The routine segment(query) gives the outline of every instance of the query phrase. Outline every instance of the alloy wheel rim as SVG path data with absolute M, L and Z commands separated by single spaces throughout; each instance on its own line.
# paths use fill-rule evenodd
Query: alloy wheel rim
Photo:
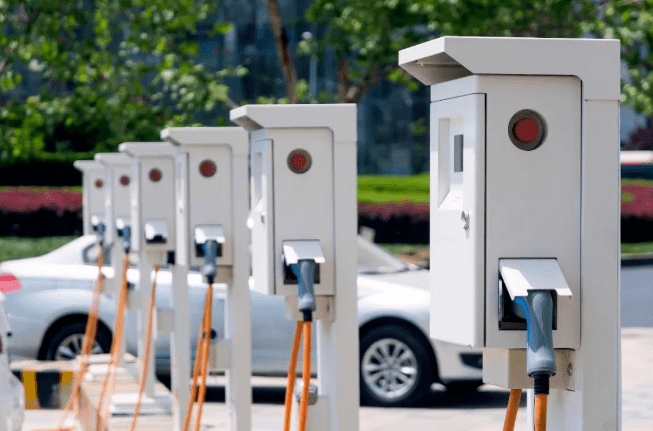
M 56 350 L 55 356 L 54 360 L 70 360 L 81 354 L 84 337 L 84 334 L 73 334 L 63 339 Z M 103 350 L 99 343 L 95 340 L 91 353 L 94 354 L 99 354 L 103 353 Z
M 418 375 L 418 364 L 414 352 L 404 343 L 396 339 L 386 338 L 375 342 L 366 350 L 362 358 L 361 373 L 365 385 L 378 397 L 387 401 L 396 401 L 405 396 L 416 386 Z

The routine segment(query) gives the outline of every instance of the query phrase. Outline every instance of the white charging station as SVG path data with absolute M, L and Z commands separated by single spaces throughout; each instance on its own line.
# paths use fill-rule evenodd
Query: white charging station
M 83 226 L 83 235 L 96 234 L 99 223 L 104 223 L 105 210 L 104 191 L 106 190 L 105 183 L 105 167 L 100 162 L 92 160 L 76 160 L 73 164 L 75 168 L 82 172 Z
M 131 189 L 131 251 L 138 256 L 139 280 L 138 288 L 130 298 L 130 308 L 138 309 L 138 357 L 143 361 L 145 357 L 145 342 L 151 277 L 154 265 L 165 266 L 174 256 L 175 242 L 174 159 L 175 149 L 169 143 L 121 143 L 118 150 L 132 158 Z M 167 394 L 156 394 L 154 389 L 155 375 L 155 356 L 156 348 L 151 348 L 144 395 L 141 406 L 141 414 L 168 414 L 171 408 L 171 400 Z M 114 414 L 130 414 L 133 410 L 137 394 L 115 394 L 113 406 Z M 171 309 L 160 309 L 155 308 L 154 322 L 170 319 Z M 156 323 L 152 341 L 155 345 L 158 328 Z
M 101 163 L 105 168 L 105 190 L 104 194 L 105 212 L 104 221 L 105 225 L 104 234 L 104 247 L 110 248 L 110 260 L 112 276 L 108 276 L 104 281 L 105 291 L 114 297 L 116 304 L 118 301 L 123 257 L 124 253 L 123 242 L 120 238 L 121 233 L 125 227 L 130 226 L 130 189 L 132 164 L 130 158 L 124 154 L 114 153 L 99 153 L 95 155 L 95 160 Z M 108 371 L 108 364 L 96 364 L 90 366 L 87 373 L 87 378 L 94 380 L 102 379 Z M 124 360 L 124 353 L 126 349 L 126 342 L 123 336 L 121 350 L 123 354 L 120 360 L 120 367 L 117 373 L 134 373 L 126 369 L 127 365 Z
M 111 264 L 115 276 L 109 284 L 111 293 L 117 293 L 119 281 L 122 269 L 123 245 L 119 238 L 120 232 L 124 227 L 130 225 L 131 208 L 130 203 L 130 190 L 132 163 L 127 155 L 116 153 L 99 153 L 95 155 L 95 160 L 103 164 L 105 168 L 106 189 L 104 194 L 105 206 L 105 226 L 104 245 L 110 248 Z
M 184 280 L 189 267 L 205 267 L 204 246 L 210 241 L 217 242 L 217 269 L 214 282 L 225 284 L 225 332 L 212 342 L 209 366 L 214 371 L 225 371 L 227 380 L 225 402 L 228 412 L 228 428 L 233 431 L 249 431 L 251 427 L 251 326 L 250 297 L 248 281 L 250 268 L 249 235 L 246 223 L 248 211 L 248 136 L 246 131 L 237 127 L 167 128 L 161 132 L 161 138 L 177 146 L 176 167 L 176 229 L 177 245 L 175 257 L 175 266 L 179 272 L 177 278 Z M 189 333 L 189 309 L 176 304 L 188 304 L 188 291 L 175 286 L 175 333 Z M 172 356 L 173 385 L 176 373 L 186 380 L 190 370 L 188 342 L 178 346 L 173 339 L 173 350 L 183 355 L 182 359 Z
M 318 321 L 318 393 L 313 405 L 309 405 L 306 430 L 358 430 L 358 412 L 359 398 L 357 296 L 356 279 L 357 275 L 356 142 L 356 106 L 352 104 L 330 105 L 250 105 L 231 110 L 230 119 L 250 131 L 251 185 L 251 211 L 248 223 L 252 231 L 252 260 L 253 288 L 261 293 L 286 296 L 286 317 L 296 320 L 303 319 L 297 309 L 298 285 L 289 267 L 304 259 L 315 263 L 314 286 L 317 307 L 313 318 Z
M 526 374 L 524 347 L 526 343 L 525 321 L 516 314 L 511 301 L 535 290 L 554 290 L 553 333 L 557 372 L 551 381 L 550 428 L 580 430 L 621 429 L 619 285 L 619 120 L 620 79 L 619 42 L 615 40 L 444 37 L 399 51 L 399 65 L 431 89 L 431 337 L 483 349 L 484 382 L 511 388 L 533 387 Z

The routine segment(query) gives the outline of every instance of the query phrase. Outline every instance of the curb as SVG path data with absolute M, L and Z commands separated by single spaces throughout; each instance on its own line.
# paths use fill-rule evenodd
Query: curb
M 25 409 L 59 409 L 66 405 L 70 397 L 75 373 L 71 362 L 47 362 L 39 363 L 36 361 L 25 361 L 28 363 L 22 363 L 12 364 L 12 371 L 15 376 L 20 379 L 23 384 L 25 391 Z

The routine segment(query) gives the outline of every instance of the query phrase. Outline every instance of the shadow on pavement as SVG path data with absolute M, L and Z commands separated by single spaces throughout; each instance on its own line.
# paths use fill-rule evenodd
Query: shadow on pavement
M 485 389 L 481 391 L 474 391 L 466 393 L 459 393 L 443 390 L 433 390 L 417 405 L 412 408 L 445 408 L 449 409 L 456 408 L 464 409 L 491 408 L 496 408 L 505 409 L 508 401 L 509 393 L 502 390 Z M 521 406 L 526 406 L 526 397 L 524 393 L 522 397 Z
M 435 389 L 418 404 L 409 408 L 421 409 L 456 408 L 462 409 L 495 408 L 505 409 L 508 401 L 508 392 L 501 390 L 485 389 L 481 391 L 474 391 L 467 393 L 453 393 L 450 391 Z M 253 387 L 253 402 L 256 404 L 264 404 L 283 405 L 285 396 L 285 388 L 277 386 L 271 387 Z M 206 401 L 211 402 L 223 403 L 225 399 L 225 388 L 222 386 L 210 386 L 207 388 Z M 526 397 L 524 393 L 521 405 L 525 407 L 526 401 Z M 370 407 L 367 404 L 362 407 Z

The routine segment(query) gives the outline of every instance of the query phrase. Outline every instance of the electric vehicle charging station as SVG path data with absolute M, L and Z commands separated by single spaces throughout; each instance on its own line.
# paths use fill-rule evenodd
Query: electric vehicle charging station
M 265 294 L 285 296 L 286 316 L 292 320 L 306 320 L 307 310 L 313 310 L 312 318 L 317 320 L 318 368 L 317 396 L 309 401 L 306 430 L 358 430 L 359 380 L 358 365 L 357 279 L 356 138 L 356 106 L 352 104 L 328 105 L 249 105 L 230 111 L 230 119 L 250 131 L 251 195 L 251 210 L 248 222 L 252 232 L 252 259 L 253 289 Z
M 533 363 L 543 364 L 550 378 L 549 429 L 597 430 L 621 428 L 621 393 L 619 296 L 619 118 L 620 80 L 619 42 L 615 40 L 444 37 L 399 51 L 399 65 L 431 89 L 431 337 L 483 349 L 484 382 L 510 388 L 530 388 Z M 533 297 L 540 294 L 549 301 L 539 314 L 533 307 Z M 531 348 L 536 333 L 547 341 L 541 351 Z M 555 357 L 540 358 L 537 352 L 554 350 Z M 533 393 L 529 391 L 529 414 L 533 409 Z M 525 314 L 529 316 L 528 350 L 527 341 Z M 538 323 L 550 332 L 539 332 Z
M 119 238 L 124 234 L 129 232 L 131 207 L 130 190 L 132 163 L 130 158 L 126 154 L 112 153 L 99 153 L 95 155 L 95 160 L 105 166 L 105 190 L 104 194 L 105 208 L 105 215 L 104 246 L 110 247 L 110 260 L 113 271 L 113 277 L 105 279 L 105 288 L 117 301 L 120 281 L 125 243 Z M 94 380 L 102 378 L 108 370 L 107 365 L 90 366 L 87 373 Z M 123 337 L 121 350 L 124 354 L 126 343 Z M 121 368 L 125 365 L 123 356 L 120 360 Z
M 138 256 L 139 284 L 135 294 L 136 300 L 129 305 L 139 310 L 138 329 L 138 357 L 144 360 L 146 349 L 146 333 L 148 309 L 148 289 L 152 281 L 151 275 L 155 265 L 163 266 L 174 260 L 175 239 L 174 182 L 174 148 L 168 143 L 122 143 L 118 149 L 132 158 L 131 184 L 131 251 Z M 155 376 L 154 369 L 155 349 L 150 349 L 149 365 L 146 371 L 145 389 L 141 407 L 141 414 L 169 414 L 171 409 L 171 400 L 167 394 L 156 394 L 154 388 Z M 132 414 L 137 394 L 131 393 L 115 397 L 113 405 L 114 413 Z M 157 310 L 155 306 L 154 323 L 160 318 L 169 321 L 168 310 Z M 157 339 L 155 329 L 152 344 Z
M 165 128 L 160 137 L 176 146 L 176 233 L 177 243 L 173 276 L 174 293 L 173 308 L 175 314 L 173 334 L 189 334 L 189 298 L 186 282 L 189 266 L 199 266 L 208 282 L 225 283 L 225 334 L 211 343 L 209 367 L 213 370 L 224 370 L 227 378 L 225 401 L 227 407 L 229 429 L 233 431 L 251 430 L 251 329 L 249 279 L 249 233 L 246 223 L 248 211 L 248 136 L 246 131 L 238 127 Z M 172 382 L 174 387 L 177 378 L 186 385 L 190 370 L 188 337 L 172 338 Z M 180 401 L 188 398 L 187 384 L 184 396 L 180 396 Z M 184 413 L 174 412 L 176 416 Z
M 127 155 L 116 153 L 99 153 L 95 155 L 95 160 L 101 163 L 105 168 L 106 189 L 104 195 L 105 211 L 104 222 L 105 220 L 104 245 L 110 247 L 111 264 L 114 275 L 112 282 L 108 284 L 111 294 L 117 292 L 124 246 L 123 242 L 119 239 L 125 228 L 130 226 L 130 188 L 132 163 Z
M 104 196 L 105 168 L 101 163 L 91 160 L 76 160 L 73 165 L 77 169 L 82 172 L 83 224 L 83 235 L 95 234 L 103 238 L 105 207 Z

